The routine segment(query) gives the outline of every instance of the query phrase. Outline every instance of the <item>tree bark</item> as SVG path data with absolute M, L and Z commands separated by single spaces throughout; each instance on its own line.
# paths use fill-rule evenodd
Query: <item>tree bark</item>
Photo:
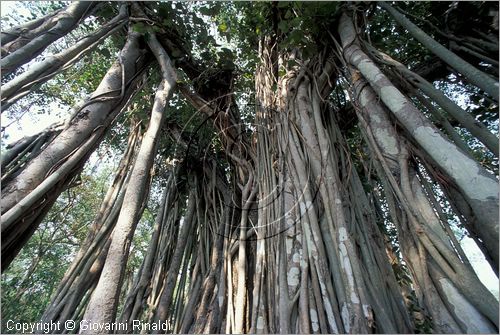
M 47 14 L 41 17 L 25 23 L 3 31 L 0 34 L 0 40 L 1 44 L 6 50 L 2 50 L 2 56 L 4 56 L 4 52 L 7 52 L 6 45 L 22 36 L 24 34 L 31 33 L 39 28 L 45 24 L 53 17 L 58 14 L 62 10 L 58 10 Z M 24 44 L 28 42 L 30 38 L 25 38 L 26 42 Z
M 29 230 L 35 218 L 25 218 L 30 212 L 24 209 L 41 204 L 43 208 L 51 206 L 50 202 L 43 202 L 44 197 L 48 195 L 55 197 L 64 190 L 64 184 L 58 188 L 49 187 L 60 183 L 68 183 L 71 179 L 66 172 L 47 180 L 50 175 L 58 171 L 58 166 L 66 164 L 66 171 L 70 171 L 70 176 L 74 174 L 78 166 L 82 166 L 103 138 L 106 131 L 115 118 L 129 101 L 128 99 L 137 88 L 137 84 L 144 67 L 143 51 L 139 48 L 138 33 L 130 32 L 126 43 L 122 51 L 122 61 L 116 63 L 111 67 L 94 93 L 90 101 L 86 103 L 72 120 L 67 128 L 58 135 L 36 158 L 30 161 L 14 179 L 2 185 L 2 197 L 1 201 L 2 219 L 2 241 L 9 241 L 2 244 L 2 269 L 6 268 L 10 262 L 5 261 L 13 258 L 24 244 L 18 236 Z M 78 151 L 81 159 L 71 159 Z M 27 234 L 22 240 L 27 240 L 31 234 Z M 111 93 L 115 96 L 101 97 Z M 41 216 L 41 211 L 35 213 Z
M 477 69 L 437 42 L 431 37 L 386 2 L 378 2 L 378 4 L 392 15 L 396 21 L 404 27 L 414 37 L 424 45 L 428 49 L 449 65 L 462 74 L 472 83 L 493 97 L 498 103 L 499 99 L 499 83 L 491 77 Z
M 64 36 L 73 29 L 87 16 L 91 13 L 92 8 L 96 6 L 95 2 L 80 1 L 72 3 L 64 10 L 51 17 L 46 18 L 54 25 L 44 33 L 31 39 L 27 38 L 29 42 L 21 47 L 16 49 L 1 59 L 0 66 L 2 69 L 2 77 L 6 76 L 17 68 L 28 62 L 43 52 L 47 46 Z M 22 34 L 18 39 L 23 39 Z
M 128 14 L 126 5 L 122 5 L 117 16 L 93 33 L 85 37 L 73 45 L 57 54 L 48 56 L 42 61 L 32 65 L 26 71 L 12 79 L 1 87 L 2 91 L 2 111 L 5 110 L 19 99 L 27 94 L 36 87 L 38 87 L 58 73 L 80 59 L 85 55 L 94 49 L 96 45 L 108 36 L 120 29 L 127 21 Z
M 189 197 L 187 211 L 182 225 L 180 229 L 179 236 L 175 245 L 175 249 L 163 287 L 163 291 L 160 297 L 159 301 L 153 321 L 155 322 L 160 321 L 162 322 L 167 320 L 167 317 L 171 307 L 173 295 L 182 260 L 189 234 L 193 225 L 195 220 L 196 202 L 194 194 L 196 187 L 193 187 Z M 154 333 L 162 333 L 162 330 L 159 330 Z
M 344 13 L 341 18 L 339 25 L 339 31 L 342 41 L 343 51 L 345 59 L 360 71 L 380 97 L 383 102 L 418 143 L 459 188 L 463 193 L 476 216 L 479 224 L 477 228 L 478 233 L 493 260 L 498 262 L 498 235 L 499 231 L 498 222 L 499 209 L 498 204 L 498 183 L 495 178 L 478 163 L 464 153 L 440 133 L 431 122 L 426 119 L 416 108 L 411 101 L 406 98 L 378 68 L 368 56 L 364 53 L 356 42 L 356 34 L 351 19 Z
M 407 77 L 410 82 L 421 90 L 425 94 L 431 98 L 449 114 L 454 119 L 461 123 L 464 128 L 465 128 L 488 148 L 493 153 L 498 157 L 499 151 L 498 137 L 491 133 L 482 122 L 475 120 L 475 118 L 460 107 L 443 93 L 426 80 L 417 74 L 407 68 L 402 64 L 394 60 L 389 56 L 378 51 L 374 51 L 377 55 L 381 55 L 382 61 L 383 62 L 395 67 L 402 75 Z
M 178 196 L 177 191 L 177 185 L 178 169 L 174 168 L 169 177 L 162 196 L 162 201 L 156 217 L 152 235 L 146 256 L 144 260 L 134 286 L 127 296 L 120 318 L 121 322 L 128 322 L 128 331 L 132 332 L 132 321 L 140 318 L 144 304 L 148 295 L 148 291 L 153 275 L 153 271 L 155 266 L 154 261 L 158 260 L 161 238 L 166 232 L 165 226 L 167 225 L 168 215 L 172 208 L 175 200 Z
M 408 163 L 408 150 L 404 141 L 400 139 L 392 126 L 386 111 L 379 105 L 375 92 L 361 79 L 354 72 L 353 79 L 353 85 L 356 99 L 359 104 L 359 116 L 362 127 L 367 130 L 377 143 L 372 144 L 372 150 L 380 161 L 388 166 L 389 179 L 393 176 L 399 185 L 385 185 L 394 191 L 406 213 L 408 220 L 407 224 L 400 218 L 395 209 L 391 209 L 391 213 L 397 226 L 401 247 L 406 260 L 413 273 L 417 289 L 422 297 L 420 301 L 431 313 L 435 329 L 439 332 L 473 332 L 479 330 L 494 331 L 494 323 L 499 322 L 487 312 L 497 307 L 491 294 L 482 284 L 473 272 L 472 268 L 464 266 L 458 255 L 453 250 L 460 248 L 459 244 L 453 249 L 452 244 L 424 193 L 414 170 Z M 436 248 L 440 248 L 442 255 L 447 254 L 446 262 L 453 265 L 463 278 L 467 277 L 468 283 L 464 285 L 456 280 L 454 273 L 449 272 L 445 275 L 447 267 L 442 265 L 441 258 L 428 243 L 428 235 L 432 239 Z M 455 299 L 467 301 L 468 309 L 458 309 L 447 305 L 449 301 Z M 452 289 L 442 291 L 436 282 L 438 278 L 445 278 L 446 282 Z M 431 263 L 437 268 L 441 265 L 441 275 L 436 278 L 435 273 L 430 270 Z M 482 297 L 479 301 L 468 293 L 469 287 L 474 287 L 473 291 Z M 422 264 L 422 248 L 426 248 L 425 259 L 429 264 Z M 465 327 L 460 320 L 469 319 Z M 379 149 L 382 155 L 376 154 Z M 373 148 L 376 144 L 380 149 Z M 477 317 L 470 317 L 471 313 Z M 423 231 L 421 225 L 426 227 Z
M 111 244 L 99 282 L 93 293 L 86 311 L 83 318 L 93 322 L 105 323 L 114 321 L 116 317 L 116 310 L 125 268 L 127 262 L 130 245 L 136 226 L 141 214 L 140 209 L 147 187 L 159 137 L 165 117 L 165 109 L 176 85 L 176 74 L 170 63 L 170 59 L 153 34 L 148 39 L 149 45 L 160 65 L 162 80 L 156 92 L 152 113 L 149 125 L 139 150 L 125 195 L 125 199 L 116 225 L 111 236 Z M 84 333 L 93 333 L 93 330 L 80 332 Z
M 68 268 L 42 317 L 43 322 L 64 322 L 71 318 L 81 304 L 81 299 L 98 281 L 109 247 L 109 240 L 123 203 L 125 190 L 129 179 L 137 144 L 140 143 L 140 128 L 137 124 L 133 123 L 128 142 L 127 148 L 121 160 L 114 179 L 103 200 L 100 208 L 79 251 Z

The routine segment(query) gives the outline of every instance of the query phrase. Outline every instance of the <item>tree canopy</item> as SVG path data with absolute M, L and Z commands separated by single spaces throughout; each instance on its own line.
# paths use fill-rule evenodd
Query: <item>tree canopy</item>
M 499 201 L 498 194 L 499 9 L 497 2 L 180 2 L 18 2 L 22 10 L 2 17 L 1 46 L 1 103 L 2 121 L 1 196 L 2 334 L 24 331 L 66 333 L 498 333 L 498 292 L 486 287 L 463 241 L 474 241 L 486 267 L 498 278 Z M 26 125 L 29 116 L 37 131 L 29 134 L 13 128 L 18 124 Z M 45 130 L 35 124 L 54 121 Z

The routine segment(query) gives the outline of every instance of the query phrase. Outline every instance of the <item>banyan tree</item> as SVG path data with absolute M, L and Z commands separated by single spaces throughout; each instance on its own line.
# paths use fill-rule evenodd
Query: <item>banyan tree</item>
M 463 239 L 471 240 L 485 258 L 483 265 L 498 277 L 499 252 L 498 143 L 498 2 L 95 2 L 25 3 L 32 17 L 12 16 L 1 24 L 1 109 L 4 120 L 1 165 L 2 332 L 16 332 L 15 323 L 29 322 L 39 327 L 59 323 L 48 331 L 56 333 L 498 333 L 499 300 L 473 266 Z M 65 119 L 14 141 L 7 140 L 13 126 L 4 122 L 38 112 L 43 120 L 56 102 Z M 106 177 L 99 180 L 98 155 L 110 157 Z

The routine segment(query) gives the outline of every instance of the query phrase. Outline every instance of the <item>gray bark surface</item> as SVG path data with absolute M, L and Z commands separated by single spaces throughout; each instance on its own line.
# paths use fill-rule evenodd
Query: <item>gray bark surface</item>
M 397 133 L 393 127 L 386 110 L 381 106 L 373 89 L 362 79 L 358 79 L 353 83 L 356 96 L 360 106 L 359 116 L 362 125 L 373 137 L 381 153 L 380 160 L 385 159 L 390 173 L 399 184 L 392 186 L 401 203 L 407 203 L 403 206 L 409 221 L 406 226 L 394 209 L 390 210 L 398 230 L 399 240 L 408 265 L 414 274 L 414 279 L 419 295 L 423 297 L 420 302 L 425 306 L 431 314 L 433 319 L 435 330 L 439 332 L 466 332 L 476 329 L 494 331 L 495 317 L 488 312 L 495 311 L 498 305 L 491 294 L 475 275 L 473 269 L 464 265 L 454 250 L 461 248 L 460 245 L 451 246 L 451 241 L 435 214 L 431 205 L 423 192 L 422 188 L 414 170 L 408 163 L 408 147 Z M 453 265 L 456 270 L 467 283 L 461 282 L 455 277 L 455 273 L 445 273 L 446 265 L 438 271 L 443 272 L 437 278 L 434 273 L 422 264 L 419 248 L 426 247 L 426 257 L 431 264 L 437 263 L 436 268 L 441 265 L 441 257 L 427 241 L 429 235 L 433 240 L 433 244 L 442 250 L 447 250 L 441 252 L 447 255 L 446 261 Z M 467 308 L 459 309 L 449 305 L 448 301 L 455 299 L 467 302 Z M 453 290 L 440 290 L 438 284 L 433 284 L 443 277 Z M 468 324 L 464 325 L 461 320 L 469 319 Z M 475 291 L 475 295 L 470 295 L 470 290 Z M 478 300 L 475 296 L 482 296 Z M 469 317 L 474 314 L 478 317 Z M 375 153 L 378 149 L 372 149 Z
M 499 82 L 488 75 L 477 69 L 440 44 L 409 20 L 401 13 L 385 2 L 382 1 L 377 3 L 392 15 L 396 21 L 404 27 L 413 36 L 427 48 L 445 62 L 462 74 L 472 83 L 493 97 L 497 101 L 499 101 Z
M 28 203 L 35 205 L 46 197 L 57 196 L 64 188 L 54 188 L 47 193 L 47 185 L 40 187 L 43 182 L 52 174 L 57 172 L 57 167 L 68 161 L 85 144 L 87 152 L 81 154 L 82 161 L 70 163 L 82 165 L 102 139 L 109 126 L 127 102 L 127 97 L 135 91 L 139 72 L 140 74 L 144 69 L 142 61 L 143 51 L 139 50 L 138 33 L 131 32 L 122 52 L 120 61 L 113 64 L 88 102 L 84 106 L 70 123 L 68 127 L 57 136 L 37 157 L 30 161 L 14 179 L 2 185 L 1 211 L 3 219 L 7 214 L 10 218 L 8 224 L 2 220 L 2 250 L 3 256 L 2 269 L 9 265 L 3 260 L 13 258 L 24 244 L 29 235 L 23 237 L 24 231 L 29 232 L 34 218 L 30 219 L 23 219 L 23 216 L 30 211 L 20 210 L 20 206 L 26 207 Z M 67 178 L 67 174 L 61 174 L 59 178 L 52 178 L 53 186 Z M 43 202 L 43 206 L 48 206 L 50 202 Z M 122 73 L 126 75 L 122 79 Z M 127 86 L 122 86 L 123 82 Z M 101 98 L 104 94 L 106 98 Z
M 163 78 L 157 90 L 149 124 L 137 156 L 126 191 L 123 205 L 115 227 L 111 236 L 111 243 L 101 276 L 84 315 L 84 319 L 100 323 L 113 322 L 116 317 L 116 311 L 124 273 L 128 257 L 131 242 L 136 226 L 141 214 L 141 205 L 145 197 L 159 137 L 165 117 L 165 109 L 176 85 L 176 74 L 170 63 L 170 59 L 153 34 L 148 42 L 160 65 Z M 80 333 L 94 333 L 89 330 Z
M 450 141 L 427 119 L 421 113 L 406 96 L 401 93 L 362 50 L 356 43 L 356 35 L 352 21 L 347 15 L 343 13 L 339 25 L 339 31 L 341 36 L 345 59 L 360 71 L 367 80 L 384 103 L 398 120 L 441 169 L 457 186 L 466 198 L 477 219 L 477 225 L 476 230 L 494 261 L 498 262 L 499 207 L 498 200 L 498 183 L 495 177 Z
M 2 112 L 21 97 L 25 96 L 29 91 L 45 82 L 61 71 L 62 69 L 79 60 L 93 49 L 100 41 L 119 29 L 126 23 L 128 14 L 126 6 L 121 6 L 119 14 L 107 23 L 93 33 L 57 54 L 51 55 L 47 57 L 42 61 L 32 65 L 24 72 L 3 85 L 2 86 Z
M 70 5 L 64 10 L 49 19 L 57 23 L 46 32 L 29 41 L 26 45 L 7 55 L 0 60 L 0 67 L 2 70 L 2 77 L 10 73 L 22 65 L 28 62 L 43 52 L 44 49 L 52 43 L 62 37 L 75 28 L 86 15 L 90 14 L 91 9 L 97 4 L 94 2 L 81 1 L 79 2 L 75 2 Z

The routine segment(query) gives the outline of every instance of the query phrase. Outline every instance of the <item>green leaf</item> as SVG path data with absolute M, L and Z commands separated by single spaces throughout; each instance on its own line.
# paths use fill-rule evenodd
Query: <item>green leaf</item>
M 144 34 L 147 30 L 145 24 L 141 22 L 140 22 L 132 25 L 132 30 L 139 33 Z
M 166 3 L 165 3 L 161 5 L 160 5 L 158 9 L 158 13 L 160 17 L 165 18 L 170 16 L 170 11 L 172 11 L 168 7 Z
M 171 56 L 174 58 L 180 58 L 182 56 L 182 52 L 180 50 L 176 49 L 175 49 L 171 52 Z
M 288 21 L 280 21 L 278 24 L 278 28 L 281 32 L 285 33 L 288 32 L 289 28 L 289 26 L 287 22 Z
M 303 19 L 299 17 L 297 17 L 293 18 L 290 22 L 290 26 L 297 28 L 302 24 Z
M 193 23 L 197 25 L 203 25 L 204 23 L 204 22 L 200 17 L 196 16 L 194 16 L 193 19 Z
M 98 52 L 102 55 L 107 58 L 110 57 L 111 57 L 111 55 L 110 51 L 106 48 L 102 48 L 101 50 L 100 48 Z
M 298 30 L 295 30 L 291 32 L 290 37 L 290 41 L 292 44 L 296 44 L 300 42 L 302 40 L 303 34 L 302 32 Z
M 202 15 L 211 16 L 215 15 L 215 12 L 213 8 L 209 7 L 201 7 L 200 6 L 199 11 Z
M 218 27 L 218 29 L 222 32 L 226 32 L 228 28 L 228 27 L 225 23 L 221 23 Z

